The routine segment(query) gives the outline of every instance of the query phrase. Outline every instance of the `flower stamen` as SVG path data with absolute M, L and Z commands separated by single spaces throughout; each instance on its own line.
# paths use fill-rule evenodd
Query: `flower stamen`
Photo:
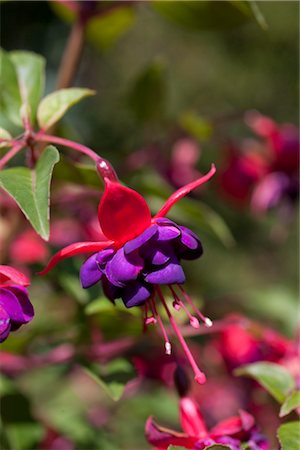
M 175 310 L 177 310 L 181 308 L 184 310 L 187 315 L 189 319 L 190 324 L 193 328 L 198 329 L 200 326 L 198 319 L 192 315 L 184 304 L 180 299 L 176 293 L 171 285 L 169 285 L 169 289 L 171 290 L 174 300 L 173 306 Z
M 161 330 L 163 336 L 165 341 L 165 352 L 167 355 L 171 355 L 172 347 L 165 328 L 161 318 L 157 310 L 154 299 L 152 298 L 150 298 L 149 303 L 153 313 L 153 315 L 156 319 L 157 320 Z
M 193 370 L 195 375 L 194 380 L 200 384 L 206 383 L 206 378 L 204 373 L 200 370 L 195 361 L 193 356 L 186 343 L 176 322 L 173 317 L 167 305 L 160 288 L 159 285 L 156 285 L 156 291 L 165 309 L 171 324 L 178 339 Z
M 179 285 L 177 285 L 187 302 L 188 302 L 199 317 L 204 323 L 206 327 L 211 327 L 213 324 L 212 320 L 209 318 L 204 316 L 194 304 L 193 302 L 183 288 Z

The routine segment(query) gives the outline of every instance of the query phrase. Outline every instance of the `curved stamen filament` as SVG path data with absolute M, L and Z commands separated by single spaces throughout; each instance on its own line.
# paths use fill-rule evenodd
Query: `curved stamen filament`
M 178 305 L 184 310 L 188 317 L 190 322 L 190 325 L 194 328 L 199 328 L 199 322 L 197 318 L 192 315 L 184 304 L 177 295 L 173 288 L 169 284 L 169 288 L 171 291 L 175 301 L 175 305 Z M 176 306 L 175 307 L 176 310 Z
M 171 344 L 161 318 L 158 312 L 154 301 L 153 298 L 150 298 L 149 303 L 154 316 L 157 320 L 161 330 L 163 336 L 165 341 L 165 350 L 167 355 L 170 355 L 171 353 L 171 348 L 172 350 Z
M 188 360 L 194 372 L 195 376 L 195 380 L 200 384 L 201 384 L 205 383 L 206 379 L 205 374 L 200 370 L 195 361 L 193 356 L 186 343 L 181 333 L 179 328 L 170 311 L 167 305 L 160 288 L 157 284 L 156 286 L 156 290 L 161 301 L 165 309 L 171 324 L 180 342 Z
M 186 300 L 191 306 L 196 313 L 204 323 L 207 327 L 211 327 L 213 324 L 213 322 L 209 318 L 204 316 L 194 304 L 188 295 L 180 285 L 177 285 Z

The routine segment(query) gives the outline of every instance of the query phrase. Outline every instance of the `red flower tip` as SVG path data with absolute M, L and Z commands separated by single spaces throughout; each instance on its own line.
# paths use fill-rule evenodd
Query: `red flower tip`
M 100 224 L 103 232 L 106 237 L 115 241 L 125 242 L 135 237 L 144 231 L 151 223 L 151 216 L 149 208 L 143 197 L 135 191 L 116 182 L 105 178 L 105 190 L 99 206 L 98 215 Z
M 210 170 L 207 174 L 200 178 L 184 186 L 172 194 L 164 205 L 160 210 L 155 216 L 155 218 L 164 217 L 176 202 L 188 194 L 193 190 L 210 180 L 216 172 L 216 168 L 214 164 L 212 164 Z
M 22 286 L 27 287 L 30 283 L 29 279 L 22 273 L 12 267 L 5 265 L 0 265 L 0 285 L 18 285 Z
M 62 260 L 67 258 L 73 256 L 84 253 L 100 251 L 114 243 L 113 241 L 102 241 L 98 242 L 80 242 L 72 244 L 64 248 L 55 254 L 50 260 L 46 267 L 42 271 L 37 274 L 44 275 L 48 273 L 54 266 Z

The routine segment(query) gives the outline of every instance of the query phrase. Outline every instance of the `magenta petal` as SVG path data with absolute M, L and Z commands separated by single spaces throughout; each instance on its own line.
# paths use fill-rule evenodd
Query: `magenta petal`
M 153 237 L 157 231 L 158 227 L 156 224 L 153 224 L 137 237 L 134 239 L 127 242 L 124 246 L 124 250 L 125 254 L 128 254 L 139 248 Z
M 1 306 L 0 307 L 0 342 L 2 342 L 6 339 L 9 334 L 11 326 L 10 325 L 10 318 L 6 310 Z
M 181 233 L 179 229 L 175 226 L 171 225 L 167 226 L 159 226 L 158 231 L 158 241 L 166 241 L 174 239 L 178 237 Z
M 172 284 L 176 283 L 181 284 L 185 282 L 185 276 L 182 268 L 179 263 L 177 258 L 173 256 L 170 261 L 166 263 L 165 267 L 162 268 L 156 271 L 154 271 L 145 276 L 145 281 L 153 284 Z
M 135 282 L 128 283 L 124 289 L 122 293 L 122 298 L 124 303 L 127 308 L 140 305 L 146 301 L 151 295 L 151 287 L 141 283 L 137 281 L 133 281 Z
M 27 290 L 23 287 L 19 286 L 14 286 L 10 287 L 10 289 L 15 295 L 17 298 L 22 309 L 23 317 L 22 323 L 26 323 L 30 321 L 31 321 L 34 316 L 34 310 L 32 305 L 29 299 Z
M 11 287 L 7 288 L 1 288 L 0 291 L 0 306 L 2 306 L 6 311 L 10 318 L 13 322 L 22 323 L 26 322 L 26 320 L 24 320 L 24 315 L 19 301 L 16 295 L 11 291 Z
M 107 277 L 110 282 L 117 286 L 123 287 L 125 282 L 132 280 L 135 280 L 143 267 L 143 260 L 136 254 L 124 255 L 124 248 L 120 248 L 116 253 L 111 260 L 107 263 L 105 272 Z
M 102 273 L 97 262 L 97 258 L 98 254 L 96 253 L 90 257 L 85 261 L 81 267 L 80 272 L 80 276 L 81 284 L 83 288 L 88 288 L 96 283 L 101 279 L 102 275 Z

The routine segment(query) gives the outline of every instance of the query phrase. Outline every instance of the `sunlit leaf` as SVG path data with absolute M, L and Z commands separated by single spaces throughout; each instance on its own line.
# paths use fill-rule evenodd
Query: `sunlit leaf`
M 280 411 L 280 417 L 284 417 L 285 416 L 294 410 L 300 407 L 300 391 L 295 391 L 288 396 L 282 405 Z
M 300 422 L 289 422 L 291 423 L 286 423 L 280 426 L 277 432 L 278 438 L 280 442 L 281 446 L 281 450 L 299 450 L 300 434 Z
M 28 114 L 33 123 L 35 120 L 36 110 L 44 89 L 45 73 L 45 61 L 43 57 L 32 52 L 20 51 L 15 51 L 10 53 L 10 57 L 15 67 L 16 71 L 20 94 L 23 108 L 21 114 Z
M 0 148 L 7 147 L 7 142 L 1 142 L 1 140 L 9 141 L 12 137 L 10 133 L 6 130 L 4 128 L 0 127 Z
M 59 154 L 56 148 L 52 146 L 48 146 L 43 152 L 36 165 L 35 169 L 31 170 L 24 167 L 19 167 L 7 169 L 0 172 L 0 185 L 17 203 L 38 234 L 46 240 L 49 238 L 49 219 L 50 185 L 53 168 L 55 164 L 59 161 Z
M 260 362 L 258 363 L 250 364 L 239 368 L 235 370 L 235 374 L 239 376 L 242 375 L 252 377 L 267 390 L 279 403 L 283 403 L 288 395 L 295 386 L 295 382 L 293 378 L 289 372 L 283 367 L 277 364 L 266 362 Z
M 94 95 L 95 92 L 89 89 L 81 88 L 70 88 L 66 89 L 63 89 L 53 92 L 44 98 L 39 105 L 37 115 L 39 126 L 45 130 L 53 125 L 74 105 L 84 98 L 88 96 Z

